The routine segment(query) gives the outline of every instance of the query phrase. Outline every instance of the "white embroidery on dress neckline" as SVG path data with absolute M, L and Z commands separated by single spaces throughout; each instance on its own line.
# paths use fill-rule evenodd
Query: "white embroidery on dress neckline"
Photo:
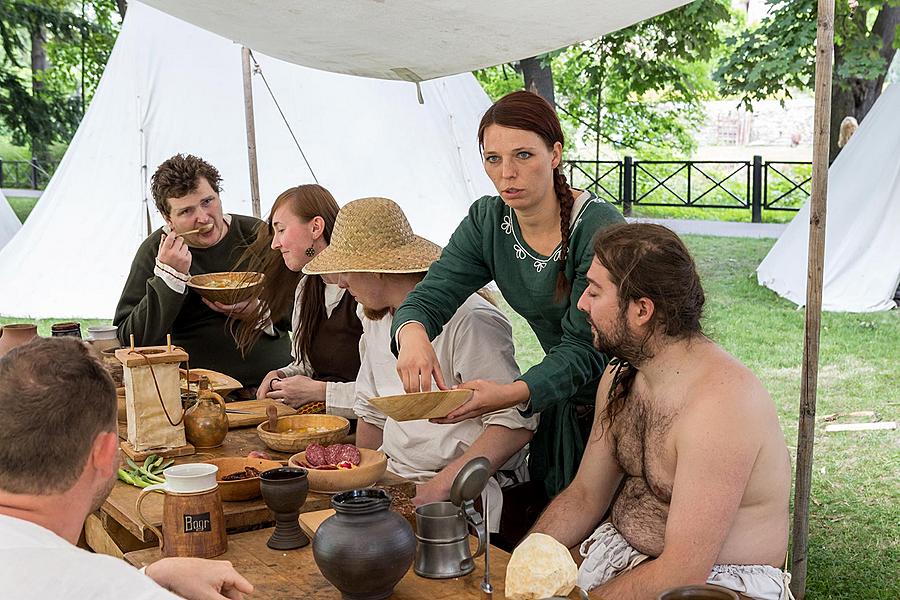
M 550 261 L 558 261 L 561 254 L 561 243 L 557 245 L 554 251 L 548 259 L 544 259 L 536 256 L 527 250 L 524 243 L 520 241 L 513 225 L 512 218 L 512 207 L 506 206 L 507 214 L 504 215 L 500 225 L 501 230 L 507 235 L 512 235 L 514 240 L 513 249 L 518 260 L 525 260 L 527 256 L 533 260 L 532 267 L 540 274 Z M 579 226 L 582 221 L 582 216 L 588 205 L 591 203 L 600 201 L 596 197 L 592 197 L 584 202 L 574 223 L 569 231 L 573 231 Z

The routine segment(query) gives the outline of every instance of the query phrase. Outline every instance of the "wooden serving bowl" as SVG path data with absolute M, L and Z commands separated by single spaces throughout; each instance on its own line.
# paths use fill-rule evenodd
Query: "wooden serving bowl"
M 281 462 L 256 458 L 238 457 L 228 457 L 207 460 L 203 462 L 216 465 L 218 469 L 216 479 L 221 497 L 223 501 L 245 501 L 260 497 L 260 478 L 256 477 L 231 481 L 223 481 L 223 477 L 234 473 L 243 471 L 246 466 L 252 467 L 262 472 L 282 466 Z
M 186 283 L 186 285 L 208 300 L 225 304 L 234 304 L 247 299 L 255 295 L 258 287 L 262 284 L 264 277 L 263 273 L 253 272 L 219 272 L 196 275 L 192 276 Z M 230 285 L 225 287 L 211 286 L 211 282 L 224 279 L 230 280 Z
M 334 493 L 369 487 L 377 482 L 385 474 L 387 463 L 387 457 L 383 452 L 359 447 L 360 455 L 360 464 L 351 469 L 321 470 L 306 467 L 305 451 L 294 454 L 289 460 L 289 466 L 306 468 L 310 491 L 326 493 Z
M 304 450 L 309 444 L 314 443 L 325 445 L 336 443 L 343 439 L 349 431 L 350 425 L 348 419 L 335 415 L 313 414 L 305 415 L 291 415 L 278 418 L 276 425 L 276 431 L 270 431 L 268 421 L 264 421 L 257 426 L 257 433 L 259 437 L 270 449 L 281 452 L 296 452 Z M 324 428 L 322 432 L 300 431 L 309 428 Z

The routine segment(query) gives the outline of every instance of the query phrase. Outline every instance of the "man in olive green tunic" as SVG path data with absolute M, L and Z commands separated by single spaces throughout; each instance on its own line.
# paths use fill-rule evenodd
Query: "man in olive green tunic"
M 151 189 L 156 205 L 166 222 L 165 226 L 151 234 L 139 247 L 117 307 L 114 319 L 120 342 L 126 345 L 133 334 L 136 346 L 162 345 L 170 332 L 174 343 L 182 347 L 190 354 L 191 366 L 212 369 L 234 377 L 248 387 L 256 387 L 268 371 L 290 360 L 290 342 L 285 331 L 289 326 L 289 322 L 267 323 L 257 343 L 242 357 L 230 331 L 228 320 L 250 318 L 256 305 L 245 302 L 229 305 L 208 301 L 189 289 L 184 283 L 193 275 L 214 272 L 232 271 L 242 252 L 256 237 L 257 229 L 264 222 L 248 216 L 223 214 L 219 191 L 220 175 L 212 165 L 195 156 L 178 154 L 162 163 L 152 178 Z M 200 231 L 182 236 L 179 232 Z

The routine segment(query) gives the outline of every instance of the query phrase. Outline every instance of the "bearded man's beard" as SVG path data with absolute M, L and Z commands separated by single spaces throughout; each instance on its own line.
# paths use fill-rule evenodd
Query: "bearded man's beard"
M 385 307 L 381 309 L 372 309 L 363 305 L 363 312 L 365 317 L 373 321 L 378 321 L 384 318 L 390 311 L 390 307 Z
M 592 326 L 594 334 L 593 338 L 594 346 L 597 350 L 604 353 L 610 357 L 616 357 L 636 367 L 653 356 L 646 346 L 646 339 L 640 340 L 627 326 L 624 315 L 620 315 L 616 321 L 612 332 L 608 334 L 600 329 L 592 320 L 588 319 Z

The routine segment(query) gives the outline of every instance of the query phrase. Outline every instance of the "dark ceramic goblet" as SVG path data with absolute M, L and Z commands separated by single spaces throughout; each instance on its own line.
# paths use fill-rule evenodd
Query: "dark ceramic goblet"
M 268 508 L 273 512 L 276 522 L 275 530 L 267 543 L 268 547 L 278 550 L 287 550 L 299 548 L 309 544 L 309 540 L 299 526 L 299 511 L 306 499 L 309 488 L 306 469 L 291 467 L 281 467 L 260 473 L 260 487 L 263 498 Z

